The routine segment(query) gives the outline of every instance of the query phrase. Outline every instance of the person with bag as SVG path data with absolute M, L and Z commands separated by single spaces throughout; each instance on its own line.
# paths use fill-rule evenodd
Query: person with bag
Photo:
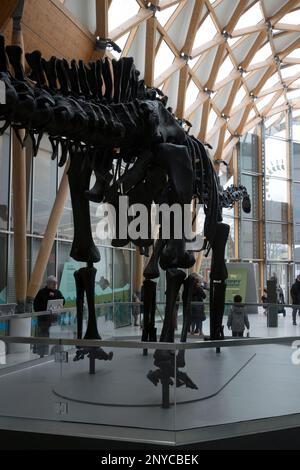
M 62 299 L 62 303 L 65 304 L 65 300 L 60 290 L 57 289 L 57 281 L 56 277 L 52 275 L 47 277 L 47 283 L 45 287 L 39 290 L 34 300 L 34 312 L 43 312 L 47 311 L 47 305 L 50 300 L 55 300 Z M 57 315 L 49 313 L 37 317 L 37 337 L 49 337 L 49 331 L 53 320 L 57 319 Z M 33 352 L 39 354 L 41 358 L 49 354 L 49 346 L 43 343 L 34 346 Z
M 242 302 L 242 297 L 239 295 L 234 295 L 234 303 L 231 307 L 227 323 L 228 329 L 232 329 L 232 337 L 243 337 L 245 328 L 246 325 L 247 331 L 247 337 L 249 337 L 250 324 L 245 310 L 245 306 Z
M 197 304 L 192 304 L 191 311 L 191 326 L 190 331 L 192 335 L 199 334 L 199 336 L 203 336 L 202 325 L 206 319 L 203 301 L 206 297 L 206 295 L 201 285 L 201 278 L 196 274 L 194 274 L 196 280 L 192 295 L 192 302 L 197 302 Z

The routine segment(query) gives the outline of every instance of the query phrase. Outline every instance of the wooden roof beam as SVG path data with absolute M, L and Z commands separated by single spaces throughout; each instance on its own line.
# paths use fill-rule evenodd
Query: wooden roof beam
M 152 16 L 152 11 L 147 9 L 143 9 L 141 8 L 137 14 L 131 18 L 126 21 L 122 24 L 113 30 L 109 32 L 111 39 L 115 41 L 136 26 L 140 24 L 144 21 L 148 19 Z
M 226 161 L 226 158 L 228 155 L 236 145 L 238 143 L 239 139 L 237 136 L 232 136 L 228 143 L 227 143 L 223 149 L 221 157 L 221 159 Z
M 227 116 L 229 116 L 231 112 L 231 108 L 232 108 L 235 97 L 240 87 L 242 81 L 241 77 L 238 77 L 234 82 L 234 83 L 231 90 L 226 104 L 223 108 L 222 112 Z
M 265 31 L 261 31 L 258 36 L 251 48 L 249 50 L 247 54 L 244 58 L 239 65 L 244 69 L 247 70 L 247 68 L 249 64 L 258 50 L 260 49 L 266 37 L 266 33 Z
M 265 19 L 270 21 L 272 25 L 276 24 L 285 14 L 290 12 L 293 7 L 297 5 L 299 2 L 299 0 L 289 0 L 272 16 L 269 18 L 267 18 Z
M 289 31 L 293 31 L 300 32 L 300 25 L 298 24 L 292 24 L 282 23 L 278 23 L 272 26 L 275 27 L 273 28 L 280 30 Z
M 261 122 L 262 118 L 261 116 L 258 116 L 247 122 L 242 130 L 242 135 L 246 134 L 248 132 L 255 126 Z
M 266 117 L 270 117 L 287 109 L 288 109 L 288 105 L 286 104 L 282 104 L 284 105 L 281 105 L 271 109 L 266 116 Z
M 194 103 L 191 104 L 184 112 L 184 117 L 188 119 L 192 116 L 191 115 L 195 113 L 195 112 L 204 102 L 209 100 L 209 96 L 208 95 L 204 93 L 200 93 Z
M 238 2 L 236 7 L 229 21 L 225 27 L 223 29 L 230 33 L 232 32 L 239 19 L 245 11 L 248 1 L 242 0 Z
M 272 65 L 274 62 L 274 57 L 272 56 L 270 57 L 264 61 L 260 62 L 248 67 L 247 70 L 247 72 L 250 72 L 255 71 L 259 69 L 267 66 L 268 65 Z
M 159 11 L 163 11 L 163 10 L 168 8 L 176 4 L 178 4 L 179 5 L 184 0 L 160 0 L 158 4 L 158 9 Z
M 219 134 L 218 139 L 217 145 L 214 154 L 214 158 L 216 159 L 220 159 L 222 155 L 223 150 L 225 141 L 224 142 L 226 130 L 227 129 L 226 122 L 223 121 L 223 125 L 221 125 Z M 208 137 L 207 140 L 209 143 Z
M 215 37 L 211 40 L 206 42 L 202 45 L 198 47 L 191 51 L 191 57 L 194 58 L 203 53 L 216 46 L 217 45 L 222 44 L 224 41 L 224 37 L 219 33 L 217 33 Z
M 178 70 L 185 66 L 186 62 L 183 59 L 179 58 L 175 58 L 171 66 L 167 68 L 164 72 L 155 79 L 154 84 L 155 87 L 159 87 L 167 79 Z
M 205 0 L 195 0 L 194 6 L 193 10 L 189 27 L 186 36 L 185 42 L 181 52 L 182 52 L 188 56 L 192 55 L 191 54 L 193 45 L 198 28 Z
M 154 77 L 155 55 L 156 37 L 157 19 L 153 16 L 147 20 L 146 29 L 146 34 L 145 57 L 146 57 L 145 64 L 145 68 L 144 79 L 147 86 L 154 86 Z
M 272 108 L 274 104 L 280 98 L 282 94 L 282 89 L 277 92 L 276 93 L 270 101 L 265 107 L 261 109 L 260 114 L 260 115 L 265 116 L 268 114 L 268 113 Z
M 265 31 L 266 30 L 266 26 L 265 22 L 255 25 L 235 30 L 231 33 L 231 37 L 238 37 L 261 31 Z
M 241 136 L 243 128 L 245 124 L 253 106 L 254 105 L 250 102 L 245 108 L 241 120 L 236 129 L 236 133 Z

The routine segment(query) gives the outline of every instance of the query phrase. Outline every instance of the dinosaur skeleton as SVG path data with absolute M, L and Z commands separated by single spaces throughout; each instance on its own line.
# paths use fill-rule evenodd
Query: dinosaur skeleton
M 167 99 L 159 90 L 146 87 L 134 65 L 132 57 L 118 60 L 98 60 L 86 66 L 82 61 L 69 63 L 64 59 L 52 58 L 46 61 L 38 50 L 26 55 L 31 75 L 26 76 L 21 64 L 22 50 L 17 46 L 5 46 L 4 38 L 0 35 L 0 78 L 6 86 L 6 103 L 0 105 L 0 120 L 4 122 L 1 132 L 11 125 L 17 134 L 19 129 L 25 129 L 25 138 L 32 138 L 33 154 L 37 155 L 42 135 L 47 132 L 52 146 L 52 159 L 59 158 L 59 166 L 64 165 L 70 156 L 68 174 L 74 221 L 74 237 L 70 255 L 76 260 L 86 262 L 86 266 L 74 273 L 77 295 L 77 314 L 78 338 L 82 338 L 83 300 L 86 293 L 88 306 L 88 322 L 84 339 L 100 339 L 95 315 L 94 294 L 96 270 L 92 264 L 100 260 L 100 254 L 93 240 L 90 220 L 89 201 L 111 203 L 118 212 L 118 198 L 120 194 L 127 196 L 131 204 L 138 202 L 150 209 L 152 203 L 178 204 L 182 207 L 195 199 L 204 206 L 205 217 L 203 250 L 212 251 L 210 298 L 210 339 L 223 339 L 222 322 L 227 275 L 224 253 L 230 227 L 222 222 L 222 207 L 229 207 L 242 198 L 244 211 L 250 212 L 250 201 L 245 187 L 231 187 L 224 192 L 220 186 L 212 163 L 203 144 L 184 130 L 182 121 L 176 119 L 166 107 Z M 153 244 L 153 252 L 144 271 L 144 318 L 143 341 L 156 341 L 156 329 L 154 323 L 156 284 L 153 280 L 159 276 L 159 266 L 166 271 L 166 308 L 160 342 L 174 342 L 173 312 L 179 290 L 183 284 L 183 302 L 184 316 L 181 341 L 186 341 L 190 314 L 194 277 L 186 275 L 182 269 L 191 268 L 195 262 L 194 253 L 187 251 L 185 238 L 163 240 L 161 234 L 156 242 L 150 237 L 132 240 L 115 238 L 111 244 L 124 247 L 130 240 L 146 254 Z M 156 350 L 153 363 L 159 368 L 149 372 L 148 378 L 155 384 L 166 379 L 171 384 L 176 362 L 176 386 L 197 387 L 186 374 L 178 369 L 185 366 L 183 350 L 176 358 L 172 352 Z M 100 348 L 78 349 L 75 361 L 87 355 L 109 361 L 113 356 Z M 92 172 L 96 178 L 94 187 L 89 189 Z

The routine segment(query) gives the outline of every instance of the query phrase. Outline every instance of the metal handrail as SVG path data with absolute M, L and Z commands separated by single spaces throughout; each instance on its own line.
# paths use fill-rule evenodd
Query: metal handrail
M 60 309 L 54 310 L 49 310 L 37 312 L 33 312 L 13 314 L 5 314 L 1 315 L 1 304 L 0 307 L 0 320 L 18 319 L 34 317 L 53 314 L 58 315 L 71 312 L 76 313 L 76 307 L 68 307 Z M 261 302 L 257 303 L 253 302 L 247 302 L 242 305 L 249 306 L 261 306 L 266 308 L 270 307 L 274 307 L 295 308 L 300 309 L 300 305 L 296 304 L 267 303 L 263 303 Z M 106 302 L 100 303 L 95 305 L 95 308 L 121 306 L 119 305 L 138 306 L 143 306 L 143 302 L 125 302 Z M 190 303 L 193 305 L 209 305 L 209 302 L 200 302 L 194 301 Z M 233 305 L 233 302 L 225 302 L 224 306 L 229 306 Z M 165 305 L 166 302 L 157 301 L 156 304 L 159 305 Z M 182 306 L 183 302 L 182 301 L 178 301 L 177 304 Z
M 153 342 L 145 342 L 134 340 L 95 340 L 81 339 L 26 337 L 21 337 L 1 336 L 0 341 L 7 343 L 40 344 L 81 346 L 87 348 L 93 347 L 97 348 L 102 347 L 107 347 L 135 349 L 152 349 L 171 350 L 175 351 L 179 350 L 202 349 L 206 349 L 220 347 L 228 347 L 247 346 L 277 344 L 290 344 L 295 341 L 299 341 L 299 347 L 300 345 L 300 336 L 275 337 L 261 338 L 226 339 L 222 340 L 195 341 L 188 343 L 175 343 Z

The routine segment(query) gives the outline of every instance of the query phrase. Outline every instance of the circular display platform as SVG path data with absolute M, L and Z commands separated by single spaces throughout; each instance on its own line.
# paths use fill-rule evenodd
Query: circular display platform
M 56 395 L 67 400 L 91 405 L 121 407 L 146 407 L 161 406 L 162 394 L 162 388 L 160 382 L 156 387 L 147 377 L 148 371 L 157 369 L 153 365 L 153 351 L 149 352 L 149 356 L 143 356 L 141 351 L 134 349 L 130 350 L 122 349 L 116 349 L 114 353 L 113 361 L 96 361 L 96 372 L 93 376 L 89 374 L 89 358 L 76 362 L 70 362 L 63 369 L 63 377 L 53 390 Z M 230 383 L 248 364 L 254 358 L 255 354 L 240 350 L 238 354 L 216 354 L 214 350 L 192 350 L 186 351 L 186 367 L 180 370 L 188 374 L 191 380 L 198 386 L 197 390 L 184 387 L 176 388 L 173 384 L 170 388 L 170 401 L 178 405 L 208 399 L 216 395 Z

